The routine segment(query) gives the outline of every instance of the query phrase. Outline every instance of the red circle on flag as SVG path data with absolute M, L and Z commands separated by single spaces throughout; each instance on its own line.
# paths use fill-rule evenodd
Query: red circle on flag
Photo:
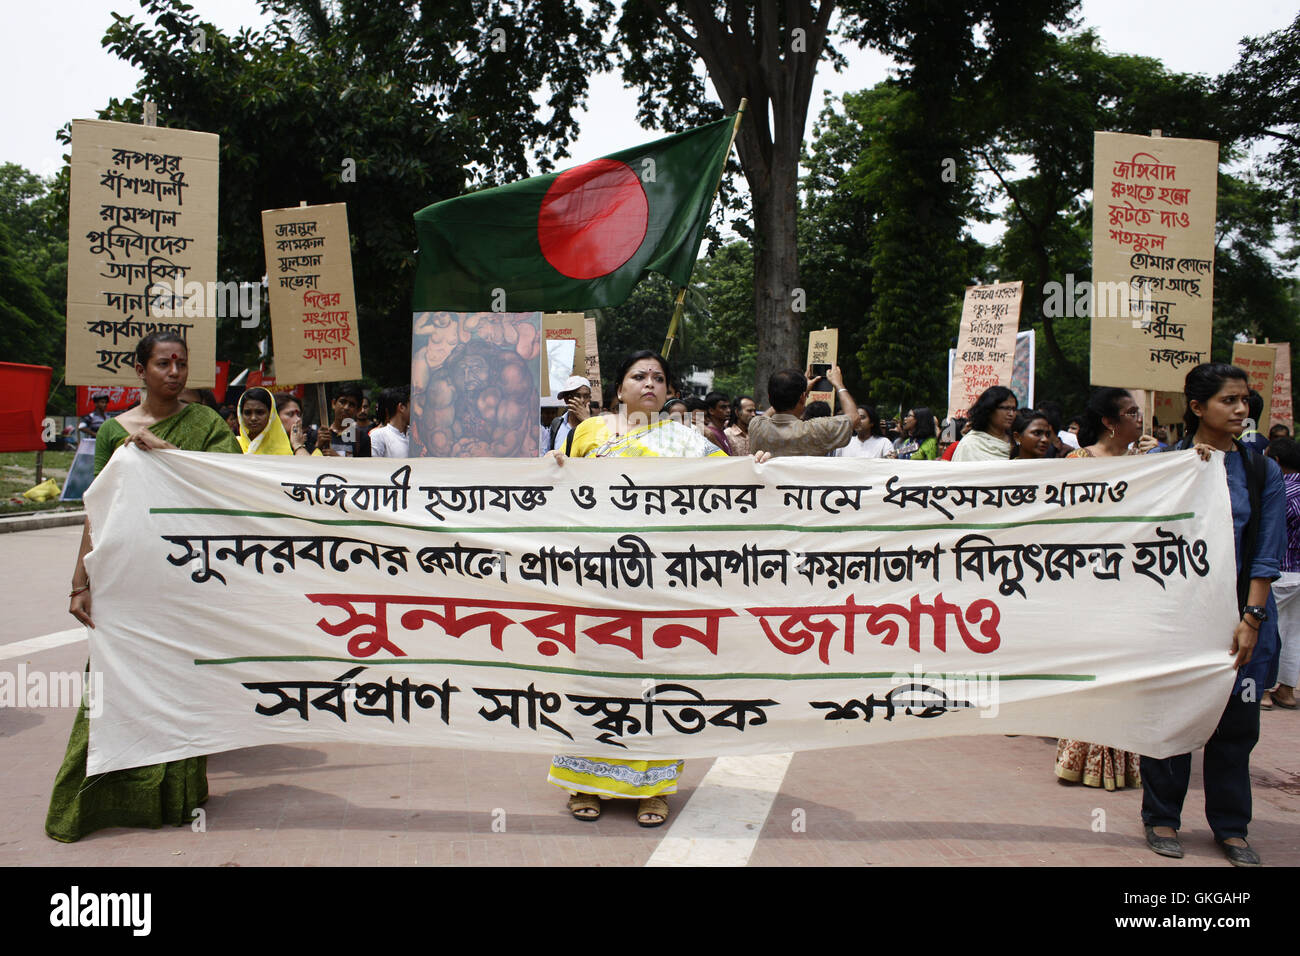
M 599 159 L 560 173 L 543 198 L 538 218 L 538 237 L 541 250 L 548 263 L 563 275 L 575 279 L 594 279 L 614 272 L 631 258 L 645 239 L 648 222 L 648 201 L 638 177 L 626 163 L 606 159 Z

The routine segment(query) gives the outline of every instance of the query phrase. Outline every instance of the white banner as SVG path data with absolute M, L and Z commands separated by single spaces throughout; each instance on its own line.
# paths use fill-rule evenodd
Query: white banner
M 1235 619 L 1233 540 L 1223 462 L 1201 463 L 1192 452 L 1107 460 L 964 464 L 800 458 L 755 465 L 751 459 L 527 460 L 317 460 L 121 450 L 86 495 L 95 548 L 86 561 L 93 587 L 92 669 L 103 674 L 103 714 L 91 721 L 90 773 L 269 743 L 347 741 L 645 759 L 793 751 L 940 736 L 1013 733 L 1075 737 L 1160 757 L 1202 745 L 1215 726 L 1234 681 L 1228 648 Z

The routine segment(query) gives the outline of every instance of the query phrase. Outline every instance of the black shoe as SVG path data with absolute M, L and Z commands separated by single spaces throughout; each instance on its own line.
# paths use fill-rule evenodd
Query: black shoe
M 1238 867 L 1256 867 L 1261 865 L 1261 860 L 1257 852 L 1248 846 L 1235 846 L 1216 840 L 1219 844 L 1229 862 Z
M 1184 850 L 1177 836 L 1171 837 L 1158 836 L 1152 826 L 1145 826 L 1146 844 L 1156 853 L 1163 856 L 1180 859 L 1184 857 Z M 1228 849 L 1239 849 L 1237 848 L 1224 848 Z

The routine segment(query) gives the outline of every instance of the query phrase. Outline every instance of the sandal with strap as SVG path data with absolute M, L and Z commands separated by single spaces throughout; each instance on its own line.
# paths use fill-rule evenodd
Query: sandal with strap
M 598 797 L 592 794 L 578 793 L 569 797 L 567 808 L 575 819 L 586 821 L 594 821 L 600 817 L 602 810 Z
M 637 822 L 641 827 L 650 828 L 661 826 L 667 819 L 669 812 L 667 801 L 659 797 L 650 797 L 640 800 L 637 811 Z M 658 817 L 658 820 L 647 820 L 646 817 Z

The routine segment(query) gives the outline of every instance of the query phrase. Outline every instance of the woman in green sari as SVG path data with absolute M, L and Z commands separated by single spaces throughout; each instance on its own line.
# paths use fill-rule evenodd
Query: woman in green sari
M 206 756 L 86 777 L 89 724 L 84 703 L 75 719 L 65 759 L 57 775 L 46 822 L 46 834 L 60 842 L 75 842 L 86 834 L 105 827 L 156 827 L 191 823 L 192 810 L 207 799 Z M 239 445 L 226 422 L 215 412 L 200 403 L 185 404 L 178 399 L 188 374 L 186 342 L 173 331 L 148 334 L 137 347 L 135 369 L 142 382 L 141 404 L 104 423 L 96 437 L 95 472 L 97 476 L 119 446 L 131 443 L 144 450 L 167 449 L 240 453 Z M 73 576 L 69 611 L 79 622 L 92 629 L 91 586 L 83 560 L 91 548 L 90 525 L 86 522 Z

